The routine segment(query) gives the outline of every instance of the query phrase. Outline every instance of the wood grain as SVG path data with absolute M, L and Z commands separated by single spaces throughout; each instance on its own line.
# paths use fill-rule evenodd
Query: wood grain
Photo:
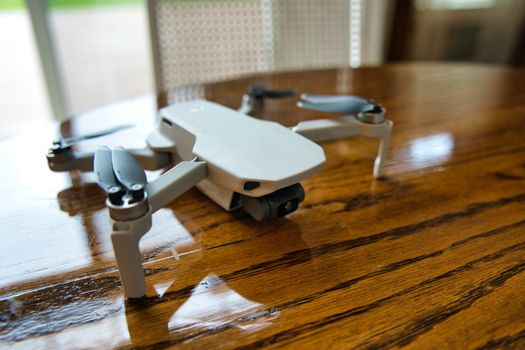
M 251 349 L 265 347 L 316 348 L 525 348 L 525 70 L 481 65 L 444 64 L 397 64 L 371 68 L 289 72 L 254 76 L 173 92 L 161 98 L 172 101 L 202 96 L 235 108 L 249 85 L 258 80 L 273 88 L 289 88 L 315 94 L 354 94 L 373 99 L 384 105 L 395 124 L 391 151 L 386 164 L 387 178 L 374 180 L 371 169 L 377 148 L 376 140 L 360 138 L 323 143 L 328 160 L 323 170 L 303 183 L 307 195 L 299 210 L 284 219 L 257 223 L 242 212 L 226 212 L 193 188 L 154 216 L 154 228 L 141 240 L 149 288 L 147 298 L 125 303 L 108 235 L 109 227 L 103 194 L 95 184 L 93 174 L 49 172 L 43 155 L 53 135 L 54 126 L 43 124 L 0 142 L 2 202 L 0 216 L 2 247 L 0 258 L 0 346 L 16 348 L 230 348 Z M 100 144 L 138 147 L 154 122 L 153 98 L 144 98 L 98 109 L 61 126 L 64 133 L 79 134 L 130 120 L 138 127 L 77 146 L 82 150 L 91 150 Z M 294 99 L 268 102 L 260 117 L 290 126 L 304 119 L 339 117 L 298 109 Z M 160 171 L 147 174 L 152 180 Z

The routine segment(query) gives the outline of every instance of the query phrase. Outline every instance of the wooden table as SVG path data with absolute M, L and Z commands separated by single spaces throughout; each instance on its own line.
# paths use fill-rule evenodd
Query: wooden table
M 149 289 L 147 298 L 136 302 L 124 302 L 108 234 L 109 226 L 104 194 L 94 183 L 93 174 L 49 172 L 44 155 L 54 135 L 54 126 L 45 123 L 0 141 L 1 164 L 0 345 L 16 348 L 213 348 L 250 348 L 287 346 L 291 348 L 377 348 L 405 346 L 411 348 L 525 348 L 525 70 L 481 65 L 401 64 L 374 68 L 309 71 L 266 75 L 181 90 L 168 95 L 170 100 L 185 99 L 204 94 L 207 98 L 236 108 L 249 83 L 259 80 L 274 88 L 290 88 L 316 94 L 355 94 L 375 99 L 388 109 L 388 117 L 395 122 L 391 152 L 386 163 L 387 177 L 377 181 L 372 176 L 372 165 L 378 140 L 356 139 L 324 143 L 328 161 L 321 172 L 302 183 L 307 195 L 299 210 L 282 220 L 258 223 L 242 212 L 225 212 L 197 190 L 191 190 L 154 216 L 154 227 L 141 241 Z M 79 134 L 131 120 L 138 127 L 79 145 L 84 151 L 103 144 L 139 147 L 153 122 L 153 101 L 145 97 L 91 111 L 62 127 L 65 133 Z M 301 120 L 319 118 L 321 114 L 296 108 L 293 100 L 269 101 L 262 117 L 292 125 Z M 150 180 L 161 172 L 151 172 Z

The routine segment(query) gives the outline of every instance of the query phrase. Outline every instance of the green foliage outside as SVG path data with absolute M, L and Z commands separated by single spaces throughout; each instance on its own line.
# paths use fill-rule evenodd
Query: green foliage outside
M 0 10 L 11 9 L 19 9 L 23 7 L 24 5 L 24 1 L 22 0 L 0 0 Z
M 84 8 L 121 5 L 133 5 L 145 3 L 146 0 L 48 0 L 50 8 L 55 10 L 66 9 Z M 22 10 L 26 5 L 24 0 L 0 0 L 0 11 L 5 10 Z M 202 2 L 217 1 L 215 0 L 160 0 L 168 2 L 172 1 L 187 2 Z M 232 1 L 255 1 L 253 0 L 229 0 Z
M 84 8 L 104 6 L 125 5 L 130 5 L 139 4 L 144 2 L 144 0 L 48 0 L 49 4 L 52 9 L 61 9 Z M 0 11 L 5 10 L 16 10 L 23 9 L 26 5 L 24 0 L 0 0 Z

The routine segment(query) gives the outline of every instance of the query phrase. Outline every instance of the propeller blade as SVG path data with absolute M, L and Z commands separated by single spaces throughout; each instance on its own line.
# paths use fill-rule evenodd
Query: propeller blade
M 254 84 L 250 87 L 249 91 L 249 95 L 256 98 L 281 98 L 290 97 L 295 95 L 294 91 L 290 90 L 273 90 L 267 89 L 264 85 L 258 84 Z
M 324 112 L 344 114 L 354 114 L 369 110 L 371 106 L 373 110 L 373 105 L 369 105 L 359 106 L 353 105 L 349 106 L 348 104 L 344 103 L 312 103 L 299 101 L 297 105 L 302 108 L 320 111 Z
M 143 198 L 145 185 L 147 184 L 147 180 L 145 172 L 143 168 L 134 157 L 129 154 L 124 148 L 119 147 L 112 150 L 112 158 L 113 170 L 118 180 L 125 188 L 129 190 L 134 199 L 139 200 Z
M 115 176 L 113 171 L 112 158 L 112 154 L 110 148 L 103 146 L 99 147 L 95 153 L 94 160 L 94 170 L 97 176 L 97 182 L 100 187 L 106 191 L 111 187 L 120 186 L 120 184 Z
M 265 93 L 265 97 L 272 98 L 281 98 L 290 97 L 294 96 L 294 92 L 291 90 L 266 90 Z
M 94 158 L 94 168 L 97 178 L 97 184 L 107 193 L 110 200 L 113 204 L 120 204 L 122 201 L 122 196 L 124 195 L 124 191 L 114 173 L 112 162 L 112 152 L 108 147 L 102 146 L 97 149 Z
M 123 130 L 130 128 L 134 126 L 133 124 L 125 124 L 114 127 L 106 129 L 91 133 L 72 137 L 66 138 L 62 138 L 57 142 L 62 142 L 64 143 L 71 144 L 79 142 L 85 140 L 96 138 L 104 136 Z
M 303 101 L 298 102 L 298 106 L 304 108 L 326 112 L 345 114 L 354 114 L 372 111 L 376 108 L 377 105 L 360 97 L 352 96 L 327 96 L 305 95 L 301 95 Z
M 357 96 L 345 95 L 318 95 L 302 94 L 301 99 L 306 102 L 315 103 L 361 103 L 365 104 L 370 102 L 365 99 Z

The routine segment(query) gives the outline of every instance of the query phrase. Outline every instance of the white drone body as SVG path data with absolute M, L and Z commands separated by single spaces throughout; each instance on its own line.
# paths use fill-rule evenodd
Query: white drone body
M 107 202 L 112 223 L 112 241 L 126 298 L 137 298 L 146 295 L 146 286 L 139 246 L 140 239 L 151 228 L 151 215 L 194 186 L 226 210 L 244 209 L 256 220 L 278 218 L 295 211 L 304 197 L 304 192 L 299 182 L 319 171 L 326 159 L 322 148 L 313 141 L 322 141 L 356 135 L 380 138 L 381 142 L 374 168 L 374 176 L 382 177 L 384 159 L 387 153 L 393 122 L 384 119 L 385 109 L 368 101 L 350 96 L 303 96 L 303 107 L 338 113 L 342 103 L 362 104 L 364 112 L 338 119 L 325 119 L 302 122 L 290 129 L 278 123 L 247 116 L 254 108 L 254 99 L 246 95 L 243 104 L 238 111 L 204 100 L 197 100 L 176 104 L 160 110 L 157 127 L 148 137 L 146 150 L 132 150 L 101 148 L 94 154 L 75 154 L 68 143 L 57 143 L 47 154 L 49 166 L 53 171 L 81 170 L 97 172 L 99 185 L 109 194 Z M 148 184 L 143 169 L 155 169 L 170 166 L 173 167 Z
M 148 138 L 148 145 L 155 150 L 172 150 L 183 160 L 190 161 L 195 158 L 207 163 L 207 178 L 198 183 L 197 187 L 221 206 L 228 210 L 238 209 L 239 205 L 234 198 L 236 193 L 252 197 L 260 197 L 297 183 L 319 170 L 325 161 L 325 156 L 321 147 L 278 123 L 253 118 L 217 104 L 203 100 L 195 100 L 161 109 L 158 128 Z M 177 145 L 182 140 L 183 144 Z

